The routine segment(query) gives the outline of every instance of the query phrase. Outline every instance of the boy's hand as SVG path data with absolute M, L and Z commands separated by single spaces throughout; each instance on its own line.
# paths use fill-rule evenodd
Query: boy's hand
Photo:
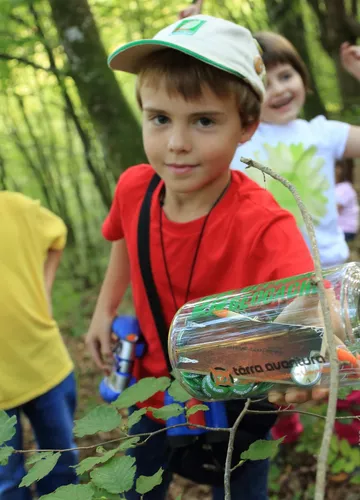
M 112 320 L 105 320 L 102 325 L 91 323 L 89 330 L 85 338 L 86 345 L 92 357 L 96 364 L 106 375 L 110 375 L 113 359 L 112 350 L 111 327 Z
M 308 390 L 298 389 L 294 387 L 290 387 L 286 392 L 279 392 L 273 391 L 269 392 L 268 397 L 269 402 L 282 406 L 287 405 L 293 403 L 302 403 L 306 402 L 310 400 L 316 401 L 320 401 L 327 398 L 329 393 L 329 390 L 319 387 L 315 387 L 311 390 L 307 391 Z
M 360 46 L 351 45 L 347 42 L 344 42 L 341 46 L 340 51 L 340 55 L 342 64 L 345 70 L 347 70 L 351 74 L 357 79 L 360 80 Z
M 201 13 L 202 2 L 203 1 L 199 0 L 197 2 L 182 10 L 180 12 L 178 16 L 179 19 L 183 19 L 191 16 L 196 15 Z

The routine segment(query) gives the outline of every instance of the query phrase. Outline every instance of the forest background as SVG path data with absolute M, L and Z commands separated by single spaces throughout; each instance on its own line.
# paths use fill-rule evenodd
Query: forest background
M 114 74 L 107 66 L 107 55 L 117 46 L 127 41 L 153 36 L 159 29 L 174 21 L 186 2 L 166 0 L 0 0 L 0 188 L 20 192 L 37 199 L 63 218 L 69 230 L 67 247 L 54 289 L 54 313 L 77 365 L 79 389 L 79 417 L 98 403 L 97 386 L 100 377 L 84 348 L 83 340 L 108 258 L 110 245 L 101 238 L 101 224 L 110 206 L 116 181 L 124 169 L 145 159 L 141 143 L 140 115 L 133 90 L 134 76 Z M 252 31 L 273 30 L 285 35 L 293 42 L 310 69 L 313 92 L 309 95 L 303 116 L 308 119 L 320 114 L 356 124 L 360 123 L 360 96 L 358 83 L 341 68 L 338 52 L 341 42 L 357 43 L 360 32 L 360 1 L 351 0 L 207 0 L 203 13 L 221 17 L 246 26 Z M 285 467 L 272 466 L 272 498 L 306 498 L 305 493 L 310 499 L 315 468 L 313 457 L 317 452 L 323 423 L 305 420 L 307 429 L 296 453 L 296 460 L 288 458 Z M 334 479 L 329 498 L 359 498 L 359 487 L 347 475 L 355 469 L 355 463 L 347 446 L 337 443 L 332 468 Z M 179 481 L 172 487 L 185 489 L 189 498 L 208 498 L 207 488 L 193 490 L 192 486 Z M 356 186 L 360 177 L 349 162 L 348 174 Z M 131 312 L 131 294 L 129 290 L 121 311 Z M 359 242 L 355 241 L 352 250 L 357 259 Z M 319 406 L 315 411 L 324 413 L 324 406 Z

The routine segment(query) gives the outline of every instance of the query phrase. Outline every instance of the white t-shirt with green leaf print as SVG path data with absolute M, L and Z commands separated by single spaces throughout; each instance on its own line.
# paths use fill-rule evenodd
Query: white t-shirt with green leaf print
M 251 140 L 238 148 L 231 164 L 231 168 L 238 170 L 245 171 L 248 176 L 270 191 L 281 206 L 292 213 L 302 231 L 307 242 L 309 241 L 301 214 L 290 191 L 277 181 L 267 175 L 265 179 L 263 173 L 253 168 L 246 169 L 246 165 L 240 162 L 240 156 L 254 159 L 268 166 L 286 178 L 295 186 L 312 217 L 315 226 L 322 266 L 330 266 L 340 264 L 346 261 L 349 251 L 342 232 L 338 224 L 338 220 L 335 197 L 335 161 L 343 156 L 349 132 L 349 125 L 341 122 L 328 120 L 323 116 L 319 116 L 309 122 L 304 120 L 298 119 L 284 125 L 261 123 L 258 129 Z

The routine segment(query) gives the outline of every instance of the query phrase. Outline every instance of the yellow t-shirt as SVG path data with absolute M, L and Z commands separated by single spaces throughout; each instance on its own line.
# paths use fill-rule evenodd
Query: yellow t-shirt
M 60 383 L 73 369 L 73 364 L 59 332 L 56 322 L 49 314 L 44 281 L 44 265 L 48 250 L 61 250 L 66 244 L 66 227 L 61 219 L 43 207 L 39 203 L 20 194 L 3 191 L 0 195 L 0 409 L 7 409 L 16 407 L 45 393 Z

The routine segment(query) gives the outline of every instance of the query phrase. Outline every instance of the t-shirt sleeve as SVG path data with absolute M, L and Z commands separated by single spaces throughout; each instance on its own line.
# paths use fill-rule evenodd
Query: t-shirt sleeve
M 261 274 L 266 275 L 258 278 L 257 282 L 277 280 L 304 273 L 309 272 L 314 270 L 314 265 L 312 257 L 303 237 L 300 232 L 293 217 L 289 214 L 285 214 L 275 219 L 272 223 L 265 228 L 259 237 L 257 248 L 255 254 L 259 260 L 258 267 L 262 269 Z
M 332 152 L 332 156 L 336 159 L 342 159 L 343 157 L 347 142 L 350 128 L 349 124 L 343 122 L 332 120 L 328 120 L 323 116 L 319 116 L 311 121 L 311 125 L 316 129 L 316 133 L 321 137 L 321 139 Z
M 105 239 L 112 241 L 116 241 L 122 239 L 124 236 L 123 227 L 121 217 L 121 207 L 120 203 L 123 183 L 121 177 L 120 178 L 116 187 L 114 196 L 112 204 L 109 212 L 103 224 L 102 229 L 102 233 Z
M 41 206 L 39 202 L 35 202 L 36 212 L 36 219 L 39 232 L 42 234 L 45 242 L 46 250 L 61 250 L 66 246 L 67 229 L 65 224 L 62 219 L 49 210 Z

